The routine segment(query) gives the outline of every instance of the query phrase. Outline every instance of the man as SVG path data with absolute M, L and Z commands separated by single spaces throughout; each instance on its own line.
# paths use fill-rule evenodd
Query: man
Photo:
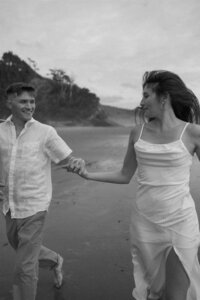
M 14 271 L 13 294 L 14 300 L 35 300 L 37 287 L 38 267 L 38 260 L 41 267 L 47 267 L 54 271 L 55 283 L 58 288 L 62 285 L 62 270 L 63 258 L 58 254 L 42 245 L 43 228 L 48 208 L 50 204 L 52 194 L 51 171 L 51 161 L 62 166 L 76 167 L 80 169 L 85 165 L 83 160 L 72 157 L 72 151 L 51 126 L 43 124 L 37 121 L 32 117 L 35 110 L 35 91 L 34 87 L 28 84 L 19 82 L 11 85 L 7 88 L 7 104 L 12 114 L 7 120 L 0 124 L 0 183 L 5 187 L 1 188 L 1 198 L 3 193 L 3 210 L 6 220 L 6 225 L 7 235 L 9 242 L 16 252 L 16 263 Z

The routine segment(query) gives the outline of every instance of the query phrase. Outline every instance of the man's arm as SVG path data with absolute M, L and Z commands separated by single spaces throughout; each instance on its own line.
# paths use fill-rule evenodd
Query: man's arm
M 67 171 L 71 171 L 75 170 L 76 171 L 80 169 L 81 171 L 84 165 L 85 167 L 85 163 L 83 159 L 74 157 L 72 154 L 72 150 L 70 148 L 62 138 L 57 134 L 56 130 L 52 127 L 50 127 L 45 144 L 44 148 L 46 153 L 55 164 L 62 167 L 67 169 Z

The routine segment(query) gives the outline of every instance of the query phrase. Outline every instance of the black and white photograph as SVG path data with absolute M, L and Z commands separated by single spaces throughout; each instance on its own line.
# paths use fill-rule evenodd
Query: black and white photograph
M 0 0 L 0 211 L 0 300 L 200 300 L 200 124 L 200 1 L 194 0 Z

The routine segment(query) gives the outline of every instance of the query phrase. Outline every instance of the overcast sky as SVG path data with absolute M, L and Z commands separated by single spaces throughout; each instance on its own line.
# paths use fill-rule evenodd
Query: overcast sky
M 138 104 L 141 98 L 141 81 L 143 73 L 147 70 L 158 69 L 167 69 L 179 74 L 186 83 L 196 94 L 200 99 L 200 0 L 195 0 L 0 0 L 0 55 L 7 51 L 11 51 L 27 62 L 28 57 L 36 61 L 41 75 L 45 75 L 53 68 L 61 68 L 69 75 L 73 77 L 78 85 L 89 89 L 100 97 L 101 103 L 120 107 L 133 108 Z

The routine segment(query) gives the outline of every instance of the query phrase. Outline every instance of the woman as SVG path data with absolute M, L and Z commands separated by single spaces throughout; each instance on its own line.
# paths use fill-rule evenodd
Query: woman
M 86 170 L 82 173 L 75 167 L 74 171 L 86 179 L 114 183 L 125 184 L 129 183 L 137 168 L 137 190 L 136 199 L 133 204 L 133 211 L 130 224 L 132 258 L 134 270 L 135 287 L 133 291 L 133 297 L 138 300 L 154 299 L 179 300 L 200 300 L 200 268 L 197 255 L 200 242 L 199 225 L 196 210 L 190 193 L 189 186 L 190 169 L 192 164 L 192 159 L 195 153 L 200 160 L 200 126 L 191 123 L 198 123 L 200 118 L 200 108 L 196 97 L 176 74 L 166 71 L 153 71 L 144 73 L 143 84 L 143 98 L 141 102 L 141 108 L 144 114 L 144 119 L 150 120 L 142 125 L 136 125 L 130 134 L 129 143 L 122 169 L 117 172 L 103 172 L 91 173 Z

